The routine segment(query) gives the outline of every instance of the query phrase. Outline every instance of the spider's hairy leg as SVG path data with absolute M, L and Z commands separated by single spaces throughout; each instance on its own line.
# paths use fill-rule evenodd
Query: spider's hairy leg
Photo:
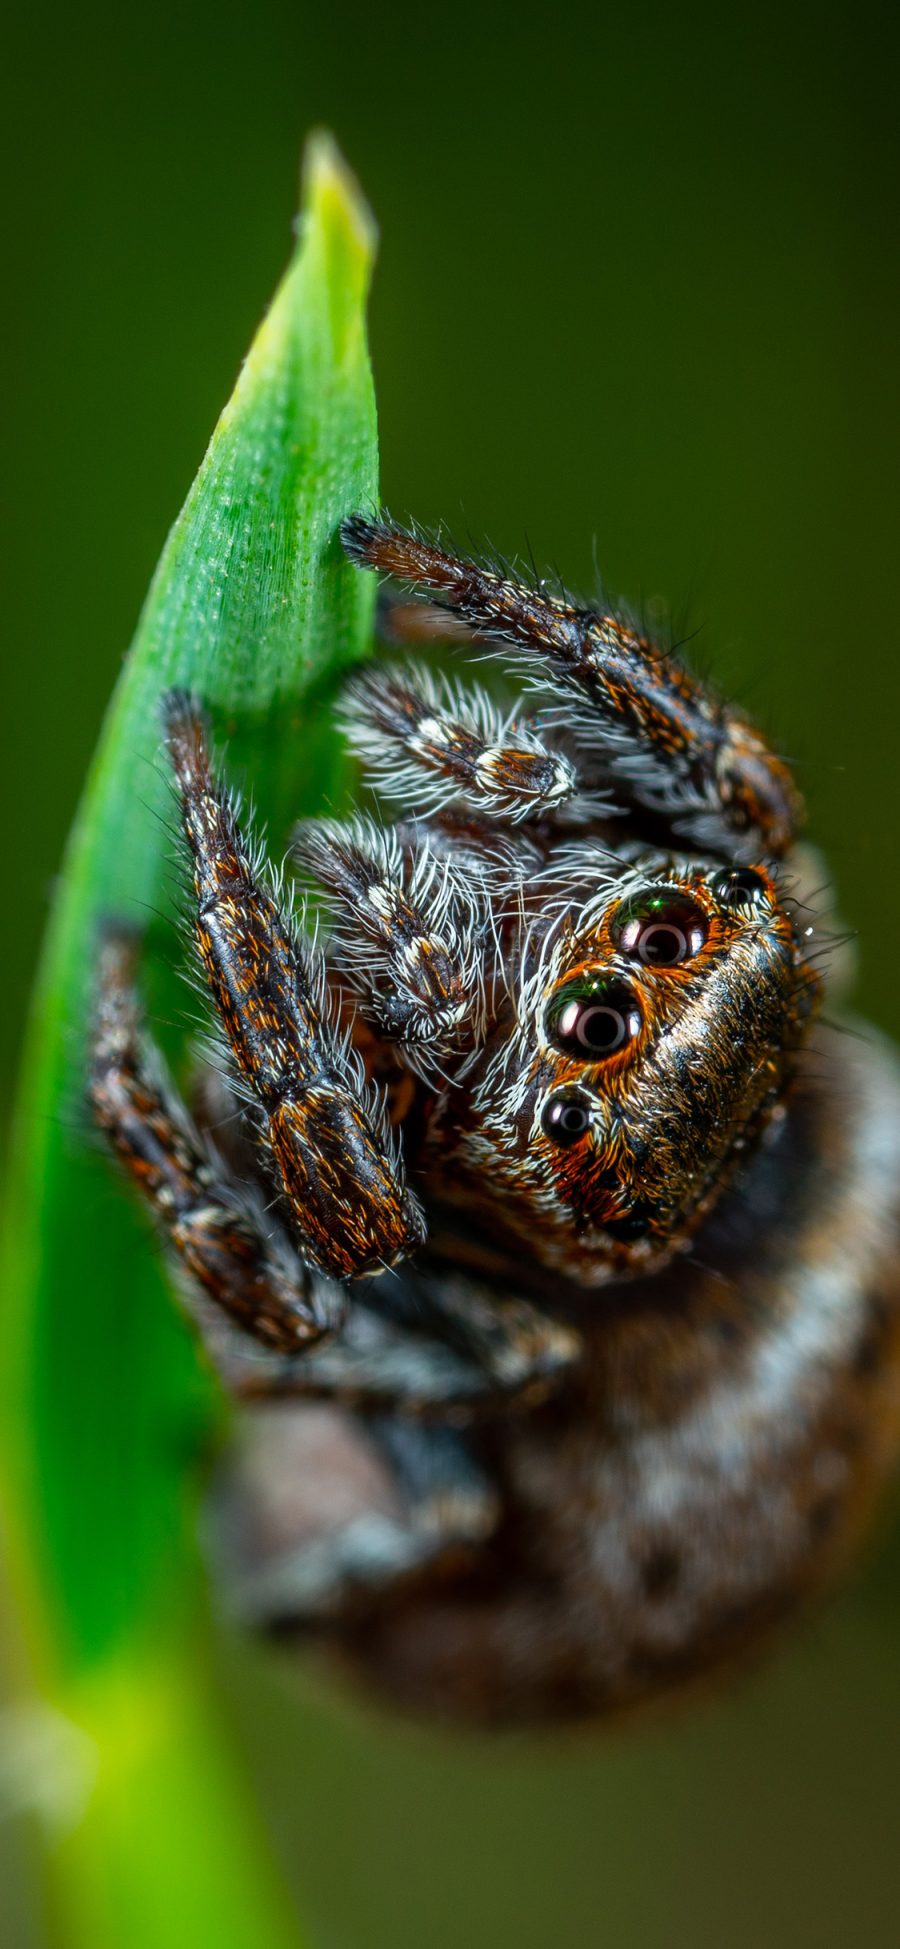
M 353 1422 L 325 1408 L 280 1404 L 273 1409 L 257 1406 L 239 1424 L 239 1457 L 221 1482 L 206 1535 L 227 1601 L 243 1622 L 274 1629 L 313 1627 L 353 1615 L 370 1597 L 399 1589 L 422 1574 L 433 1575 L 438 1565 L 457 1568 L 488 1539 L 500 1516 L 499 1494 L 455 1431 L 431 1426 L 425 1429 L 384 1414 Z M 322 1508 L 321 1483 L 342 1485 Z
M 236 1328 L 200 1294 L 190 1295 L 190 1311 L 210 1361 L 230 1396 L 248 1401 L 287 1400 L 330 1403 L 356 1412 L 389 1411 L 408 1420 L 442 1421 L 448 1414 L 461 1421 L 495 1405 L 499 1397 L 510 1398 L 511 1387 L 499 1388 L 493 1375 L 475 1359 L 423 1331 L 421 1318 L 410 1328 L 406 1321 L 383 1316 L 370 1302 L 374 1287 L 365 1292 L 353 1291 L 353 1300 L 340 1334 L 298 1354 L 264 1348 Z
M 356 515 L 343 522 L 342 539 L 349 559 L 433 594 L 474 631 L 506 642 L 547 668 L 574 714 L 574 732 L 603 777 L 613 774 L 636 804 L 672 817 L 678 830 L 706 840 L 746 833 L 774 855 L 787 850 L 803 810 L 789 770 L 750 723 L 706 689 L 682 664 L 617 615 L 578 606 L 567 597 L 551 597 L 541 584 L 528 586 L 392 525 Z
M 502 1293 L 453 1265 L 417 1269 L 412 1280 L 401 1271 L 379 1287 L 376 1302 L 381 1313 L 411 1333 L 432 1333 L 477 1368 L 482 1380 L 481 1394 L 473 1397 L 477 1405 L 505 1400 L 520 1406 L 532 1405 L 560 1388 L 579 1365 L 585 1349 L 578 1329 L 558 1320 L 528 1300 L 506 1291 Z
M 419 811 L 440 809 L 455 800 L 485 818 L 517 822 L 532 815 L 546 815 L 578 789 L 574 768 L 565 755 L 549 748 L 525 718 L 514 720 L 500 710 L 481 686 L 458 687 L 419 668 L 381 666 L 354 680 L 347 688 L 342 715 L 350 743 L 365 765 L 368 778 L 381 795 L 407 801 Z
M 524 1411 L 561 1388 L 581 1361 L 584 1350 L 580 1334 L 523 1299 L 502 1295 L 446 1267 L 424 1274 L 403 1268 L 376 1284 L 351 1289 L 351 1303 L 340 1334 L 310 1349 L 286 1353 L 261 1346 L 231 1324 L 200 1295 L 193 1295 L 189 1308 L 210 1360 L 230 1395 L 247 1400 L 288 1399 L 327 1402 L 363 1413 L 387 1409 L 404 1420 L 436 1422 L 451 1415 L 458 1424 L 495 1412 L 501 1403 Z
M 309 1346 L 341 1322 L 342 1298 L 311 1275 L 266 1214 L 261 1196 L 231 1180 L 221 1159 L 202 1141 L 167 1077 L 163 1062 L 145 1033 L 135 982 L 137 943 L 134 935 L 109 928 L 101 940 L 90 1051 L 89 1094 L 94 1117 L 139 1188 L 182 1268 L 238 1326 L 275 1353 L 290 1354 Z
M 360 815 L 347 823 L 311 821 L 301 829 L 294 850 L 301 864 L 313 873 L 327 895 L 337 924 L 335 954 L 340 966 L 364 996 L 371 1012 L 386 1035 L 411 1049 L 425 1047 L 439 1054 L 475 1009 L 478 997 L 476 945 L 483 922 L 475 887 L 464 882 L 450 859 L 437 858 L 421 843 L 411 858 L 406 857 L 395 833 Z
M 424 1225 L 418 1205 L 409 1192 L 374 1091 L 367 1088 L 360 1063 L 329 1016 L 321 962 L 293 930 L 242 837 L 232 805 L 211 771 L 203 718 L 194 700 L 174 690 L 163 701 L 170 752 L 181 797 L 183 827 L 192 858 L 196 908 L 193 932 L 206 979 L 237 1068 L 259 1109 L 260 1136 L 286 1192 L 302 1253 L 327 1274 L 341 1279 L 376 1271 L 408 1253 L 423 1239 Z

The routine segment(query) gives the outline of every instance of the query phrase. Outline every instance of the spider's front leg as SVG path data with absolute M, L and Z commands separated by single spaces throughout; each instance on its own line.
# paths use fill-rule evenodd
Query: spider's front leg
M 724 850 L 741 835 L 773 856 L 787 851 L 799 822 L 802 806 L 788 768 L 744 716 L 717 698 L 676 659 L 619 616 L 578 606 L 566 597 L 551 597 L 542 584 L 528 586 L 392 525 L 355 516 L 343 523 L 342 540 L 351 559 L 431 594 L 475 633 L 509 644 L 546 671 L 566 703 L 565 722 L 584 752 L 583 783 L 589 788 L 615 781 L 626 800 L 671 823 L 675 832 Z
M 423 1240 L 425 1223 L 408 1186 L 375 1092 L 367 1085 L 359 1059 L 330 1017 L 321 962 L 290 925 L 242 837 L 231 802 L 212 774 L 203 719 L 193 699 L 173 691 L 164 702 L 166 732 L 181 799 L 183 829 L 191 853 L 196 904 L 193 932 L 210 991 L 236 1065 L 259 1111 L 259 1137 L 285 1193 L 302 1256 L 334 1279 L 356 1278 L 398 1261 Z

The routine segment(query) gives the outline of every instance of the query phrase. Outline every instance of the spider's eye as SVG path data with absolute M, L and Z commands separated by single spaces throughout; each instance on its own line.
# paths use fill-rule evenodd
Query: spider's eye
M 694 901 L 677 889 L 660 887 L 646 890 L 624 903 L 616 923 L 617 941 L 623 952 L 648 967 L 659 968 L 675 967 L 698 954 L 706 942 L 707 930 L 705 917 Z
M 547 1098 L 542 1109 L 541 1122 L 545 1134 L 559 1145 L 568 1146 L 580 1140 L 590 1128 L 594 1107 L 590 1098 L 583 1092 L 576 1089 L 568 1089 L 555 1092 Z
M 769 898 L 769 891 L 765 880 L 762 875 L 750 868 L 736 869 L 723 869 L 711 877 L 709 884 L 712 894 L 721 905 L 738 911 L 751 912 L 765 905 Z
M 627 982 L 603 973 L 571 982 L 558 992 L 547 1008 L 545 1020 L 546 1032 L 554 1044 L 566 1054 L 600 1061 L 622 1049 L 640 1034 L 641 1016 L 633 991 Z

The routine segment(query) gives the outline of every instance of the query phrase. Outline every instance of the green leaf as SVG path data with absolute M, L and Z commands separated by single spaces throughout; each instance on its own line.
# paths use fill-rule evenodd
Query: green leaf
M 346 665 L 366 652 L 372 625 L 370 582 L 346 566 L 336 533 L 341 516 L 377 497 L 376 417 L 365 331 L 365 303 L 374 243 L 371 219 L 327 137 L 308 147 L 303 212 L 295 256 L 255 341 L 165 550 L 108 715 L 69 846 L 44 953 L 24 1062 L 5 1243 L 2 1454 L 7 1478 L 8 1542 L 23 1631 L 42 1693 L 87 1731 L 99 1754 L 99 1776 L 82 1826 L 59 1853 L 85 1902 L 72 1901 L 72 1942 L 163 1943 L 165 1903 L 225 1891 L 199 1934 L 222 1945 L 275 1940 L 251 1914 L 256 1858 L 239 1837 L 250 1830 L 201 1676 L 202 1595 L 193 1546 L 193 1460 L 214 1411 L 214 1397 L 171 1296 L 145 1220 L 93 1140 L 83 1108 L 84 1047 L 96 929 L 104 914 L 119 913 L 145 925 L 152 1016 L 169 1023 L 169 1055 L 176 1060 L 187 1035 L 188 996 L 174 966 L 171 787 L 159 759 L 159 693 L 177 681 L 202 695 L 228 748 L 230 773 L 244 772 L 277 846 L 292 819 L 337 790 L 339 758 L 328 721 L 328 700 Z M 198 1812 L 211 1792 L 220 1818 L 211 1824 Z M 123 1768 L 128 1781 L 129 1824 L 120 1811 Z M 190 1824 L 176 1810 L 195 1800 Z

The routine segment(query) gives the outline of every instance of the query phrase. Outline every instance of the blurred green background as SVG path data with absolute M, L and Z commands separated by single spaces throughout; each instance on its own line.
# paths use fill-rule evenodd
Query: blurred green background
M 595 551 L 610 587 L 701 627 L 694 654 L 757 712 L 795 759 L 847 918 L 863 940 L 857 1000 L 872 1020 L 899 1032 L 895 814 L 899 681 L 893 594 L 897 523 L 898 136 L 895 28 L 886 8 L 564 9 L 307 9 L 282 0 L 122 9 L 98 0 L 74 10 L 20 12 L 8 43 L 5 149 L 5 606 L 4 875 L 8 913 L 0 1034 L 3 1096 L 11 1086 L 29 981 L 62 844 L 107 698 L 152 570 L 288 249 L 301 138 L 313 123 L 330 124 L 362 180 L 383 231 L 371 322 L 387 503 L 556 563 L 573 584 L 591 587 Z M 897 1944 L 900 1921 L 900 1553 L 894 1521 L 864 1578 L 756 1679 L 685 1718 L 625 1736 L 489 1745 L 401 1727 L 255 1648 L 220 1642 L 222 1681 L 274 1840 L 317 1949 L 570 1945 L 641 1949 Z M 42 1945 L 25 1825 L 6 1836 L 9 1941 Z

